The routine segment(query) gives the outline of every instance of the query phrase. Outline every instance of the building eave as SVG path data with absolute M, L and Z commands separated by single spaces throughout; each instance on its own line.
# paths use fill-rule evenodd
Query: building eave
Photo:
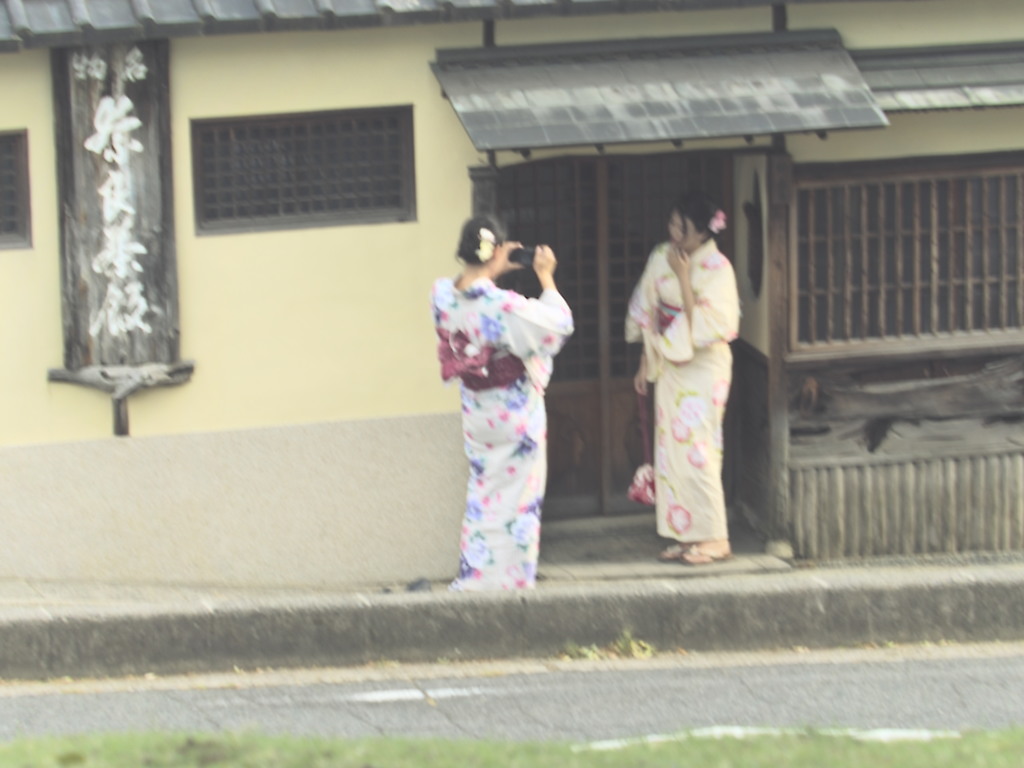
M 252 32 L 300 31 L 481 21 L 531 17 L 552 17 L 732 9 L 769 8 L 778 0 L 0 0 L 0 51 L 106 43 L 133 38 L 167 38 Z M 858 3 L 869 0 L 790 0 L 801 4 Z M 935 0 L 873 0 L 873 2 L 931 2 Z

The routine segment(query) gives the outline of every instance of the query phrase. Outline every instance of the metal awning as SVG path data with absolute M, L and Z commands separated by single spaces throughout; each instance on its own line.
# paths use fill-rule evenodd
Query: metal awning
M 885 126 L 889 123 L 835 30 L 803 32 L 598 42 L 570 44 L 440 50 L 431 67 L 477 150 L 497 150 L 742 136 Z
M 853 57 L 880 104 L 888 112 L 954 109 L 1024 105 L 1024 43 L 855 52 Z

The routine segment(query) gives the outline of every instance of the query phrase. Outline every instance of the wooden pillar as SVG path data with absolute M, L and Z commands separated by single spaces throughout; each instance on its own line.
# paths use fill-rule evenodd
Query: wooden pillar
M 611 327 L 611 303 L 609 282 L 610 272 L 610 261 L 609 204 L 600 208 L 597 224 L 597 246 L 598 322 L 600 429 L 600 486 L 599 507 L 601 515 L 608 516 L 611 511 L 613 465 L 612 438 Z M 609 201 L 609 169 L 607 159 L 602 158 L 597 161 L 597 200 Z
M 767 533 L 772 538 L 792 542 L 789 489 L 789 412 L 787 374 L 785 360 L 790 345 L 790 237 L 794 194 L 792 157 L 785 153 L 773 153 L 767 157 L 767 267 L 768 271 L 767 296 L 769 303 L 768 413 L 769 419 L 769 474 L 770 492 L 767 508 Z

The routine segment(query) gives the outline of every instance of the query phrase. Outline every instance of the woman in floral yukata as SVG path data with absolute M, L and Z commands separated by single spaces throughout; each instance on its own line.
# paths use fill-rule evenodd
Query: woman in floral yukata
M 543 291 L 538 299 L 528 299 L 518 293 L 498 288 L 493 281 L 503 274 L 524 265 L 511 263 L 508 256 L 521 244 L 503 241 L 497 223 L 486 217 L 472 218 L 463 228 L 456 256 L 465 266 L 457 279 L 441 278 L 433 285 L 432 302 L 443 380 L 460 379 L 465 450 L 470 467 L 465 515 L 461 533 L 459 574 L 449 587 L 454 590 L 476 590 L 532 588 L 536 582 L 541 515 L 547 477 L 547 423 L 544 396 L 553 368 L 553 358 L 573 331 L 573 314 L 554 284 L 556 259 L 549 246 L 535 248 L 532 263 Z
M 718 249 L 713 235 L 725 229 L 725 214 L 703 194 L 686 195 L 672 211 L 668 224 L 669 241 L 655 246 L 631 298 L 626 325 L 626 341 L 643 343 L 643 352 L 634 382 L 637 392 L 646 396 L 649 382 L 655 382 L 655 485 L 657 534 L 674 541 L 658 556 L 661 560 L 699 566 L 731 557 L 722 481 L 722 422 L 731 384 L 732 356 L 729 344 L 738 334 L 740 311 L 735 276 L 730 262 Z

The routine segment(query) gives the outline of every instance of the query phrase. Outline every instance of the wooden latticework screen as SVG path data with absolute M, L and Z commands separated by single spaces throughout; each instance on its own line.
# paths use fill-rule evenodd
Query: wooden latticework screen
M 1020 167 L 909 172 L 864 178 L 834 178 L 798 182 L 797 249 L 793 276 L 795 295 L 795 346 L 802 347 L 887 339 L 935 339 L 977 332 L 1020 330 L 1024 321 L 1024 284 L 1020 265 L 1024 247 L 1024 157 Z

